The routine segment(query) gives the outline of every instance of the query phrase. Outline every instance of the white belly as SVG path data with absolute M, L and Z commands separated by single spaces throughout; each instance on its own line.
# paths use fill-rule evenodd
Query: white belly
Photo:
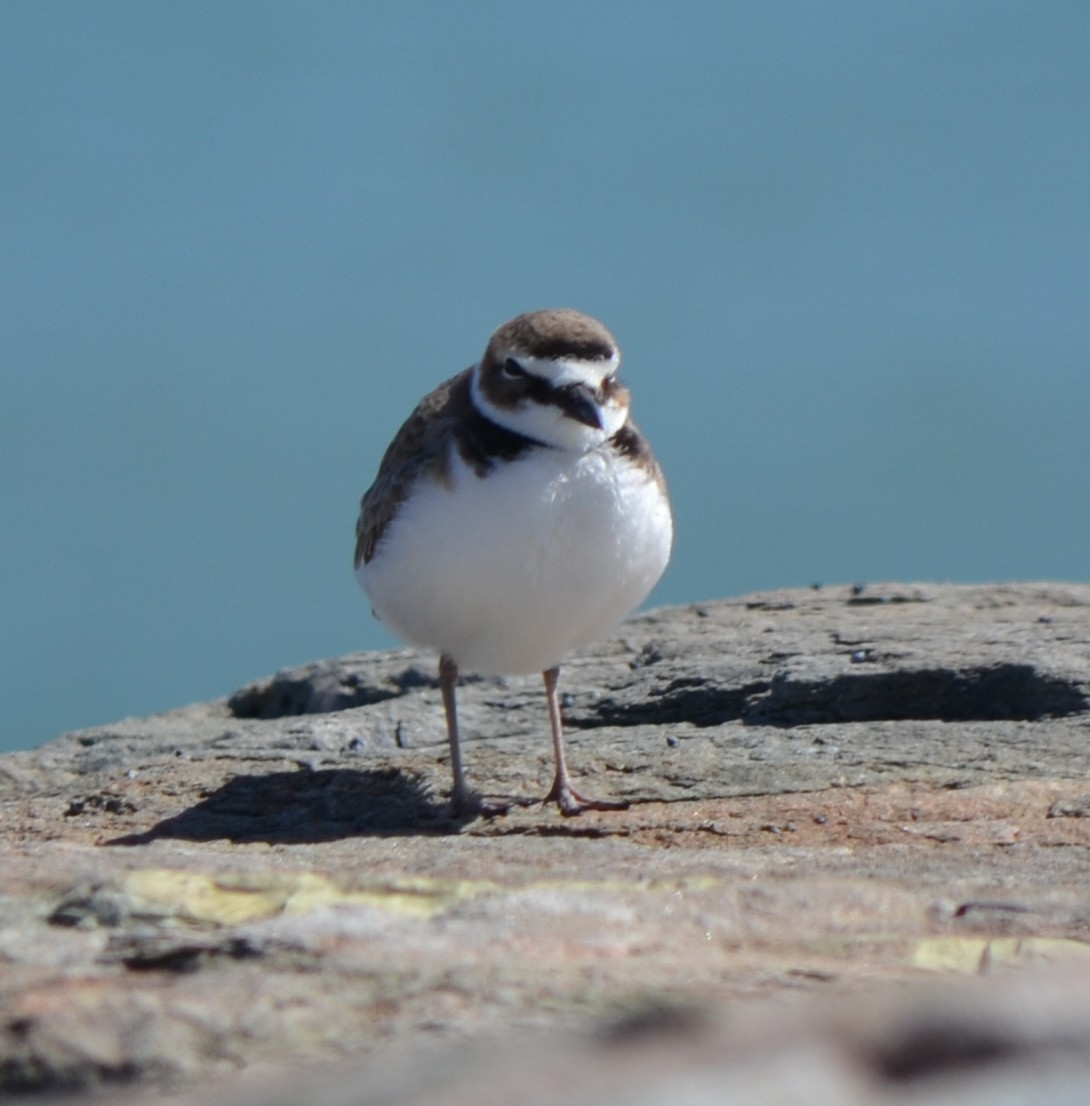
M 673 525 L 665 493 L 643 471 L 610 453 L 595 451 L 581 455 L 559 450 L 536 450 L 510 463 L 500 462 L 488 476 L 480 479 L 456 457 L 452 464 L 452 486 L 420 484 L 389 525 L 370 563 L 359 566 L 358 577 L 378 616 L 404 639 L 449 655 L 464 670 L 487 674 L 540 672 L 558 664 L 568 651 L 599 639 L 644 600 L 668 563 Z

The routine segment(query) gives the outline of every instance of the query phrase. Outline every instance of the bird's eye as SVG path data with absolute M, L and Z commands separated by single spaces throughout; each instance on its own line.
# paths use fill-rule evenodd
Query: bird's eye
M 510 357 L 505 360 L 503 367 L 503 372 L 504 376 L 510 379 L 516 379 L 526 377 L 527 371 L 514 357 Z

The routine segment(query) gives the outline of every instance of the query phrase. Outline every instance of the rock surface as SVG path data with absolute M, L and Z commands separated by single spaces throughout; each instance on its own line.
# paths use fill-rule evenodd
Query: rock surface
M 1084 1086 L 1090 1064 L 1090 586 L 1032 584 L 975 587 L 894 585 L 766 593 L 643 615 L 563 669 L 572 771 L 595 792 L 630 800 L 630 810 L 568 818 L 536 805 L 493 820 L 451 818 L 444 802 L 450 777 L 433 659 L 413 651 L 352 655 L 279 673 L 215 702 L 66 735 L 37 750 L 0 756 L 0 1092 L 35 1092 L 131 1086 L 129 1102 L 165 1086 L 187 1088 L 183 1102 L 540 1102 L 561 1092 L 569 1102 L 665 1102 L 664 1087 L 685 1086 L 693 1103 L 777 1092 L 781 1100 L 859 1102 L 1034 1101 L 1009 1095 L 1050 1057 L 1049 1101 Z M 543 699 L 538 680 L 468 680 L 459 696 L 470 779 L 487 792 L 544 794 L 552 774 Z

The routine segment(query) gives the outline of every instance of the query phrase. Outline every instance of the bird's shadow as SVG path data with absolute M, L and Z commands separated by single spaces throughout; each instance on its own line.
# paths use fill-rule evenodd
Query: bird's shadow
M 242 843 L 293 844 L 318 843 L 359 836 L 431 835 L 455 833 L 475 816 L 452 814 L 449 804 L 435 799 L 417 778 L 396 768 L 368 770 L 342 769 L 281 771 L 267 774 L 236 776 L 189 808 L 154 825 L 150 829 L 110 840 L 109 845 L 142 845 L 161 838 Z

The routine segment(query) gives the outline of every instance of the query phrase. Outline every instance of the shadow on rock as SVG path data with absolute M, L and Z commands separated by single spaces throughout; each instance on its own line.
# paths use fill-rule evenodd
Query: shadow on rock
M 333 769 L 317 771 L 304 770 L 236 776 L 186 811 L 162 821 L 145 832 L 112 839 L 110 845 L 139 845 L 162 837 L 198 841 L 226 840 L 238 843 L 300 844 L 322 842 L 357 836 L 453 833 L 473 816 L 461 819 L 452 815 L 446 802 L 436 802 L 416 778 L 397 769 L 373 770 Z

